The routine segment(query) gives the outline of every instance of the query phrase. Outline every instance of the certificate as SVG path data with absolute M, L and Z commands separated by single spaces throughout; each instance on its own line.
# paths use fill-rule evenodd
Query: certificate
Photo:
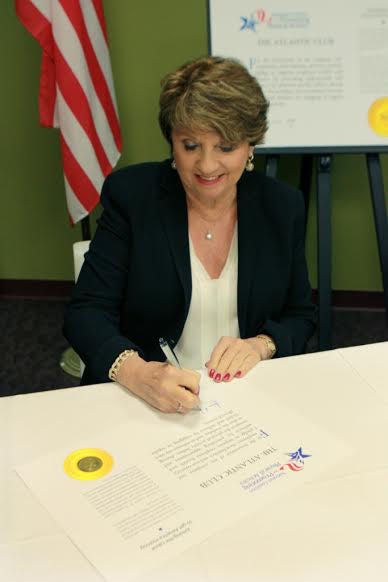
M 161 414 L 128 393 L 128 406 L 136 408 L 136 421 L 124 424 L 108 432 L 92 435 L 81 441 L 73 442 L 64 450 L 55 450 L 43 457 L 18 467 L 17 472 L 74 543 L 107 581 L 112 582 L 132 580 L 205 539 L 243 517 L 269 505 L 282 495 L 291 495 L 294 488 L 317 479 L 322 470 L 326 472 L 353 451 L 349 446 L 323 429 L 271 398 L 257 380 L 250 382 L 248 376 L 242 380 L 219 385 L 206 378 L 201 383 L 201 410 L 193 411 L 185 416 Z
M 383 149 L 388 147 L 388 94 L 387 90 L 388 50 L 388 5 L 386 0 L 327 0 L 323 2 L 276 0 L 260 3 L 254 0 L 241 0 L 237 2 L 226 2 L 222 0 L 209 0 L 210 36 L 211 54 L 239 58 L 258 80 L 270 105 L 269 110 L 269 128 L 263 148 L 341 148 L 378 146 Z

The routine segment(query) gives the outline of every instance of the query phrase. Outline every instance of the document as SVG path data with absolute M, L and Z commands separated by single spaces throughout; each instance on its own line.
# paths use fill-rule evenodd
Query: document
M 114 582 L 133 580 L 243 517 L 269 505 L 282 495 L 292 496 L 293 489 L 317 478 L 320 473 L 339 463 L 353 451 L 349 446 L 329 433 L 268 396 L 264 386 L 246 381 L 242 391 L 239 381 L 218 385 L 206 377 L 201 383 L 201 409 L 183 416 L 178 414 L 168 415 L 157 412 L 128 393 L 128 406 L 136 409 L 135 419 L 108 432 L 91 435 L 81 441 L 69 443 L 67 450 L 58 450 L 16 468 L 17 472 L 74 543 L 107 581 Z
M 387 85 L 388 50 L 388 5 L 386 0 L 355 0 L 315 2 L 300 0 L 295 4 L 285 0 L 275 0 L 261 5 L 248 0 L 229 2 L 222 0 L 209 0 L 209 29 L 212 54 L 238 58 L 258 80 L 269 103 L 269 128 L 262 148 L 288 148 L 374 146 L 386 147 L 388 143 L 388 108 Z

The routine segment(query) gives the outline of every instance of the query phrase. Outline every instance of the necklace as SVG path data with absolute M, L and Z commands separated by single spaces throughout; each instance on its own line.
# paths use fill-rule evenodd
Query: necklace
M 209 221 L 204 218 L 198 211 L 191 206 L 191 210 L 194 210 L 195 213 L 198 217 L 205 225 L 206 230 L 205 231 L 204 235 L 203 235 L 205 240 L 210 241 L 214 241 L 215 237 L 214 229 L 219 222 L 230 212 L 230 208 L 222 215 L 221 216 L 217 221 L 213 221 L 209 227 Z

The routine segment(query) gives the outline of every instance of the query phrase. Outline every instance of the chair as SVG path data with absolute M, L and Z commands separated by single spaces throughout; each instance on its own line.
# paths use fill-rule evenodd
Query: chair
M 77 378 L 81 378 L 85 367 L 83 362 L 73 348 L 69 347 L 63 353 L 60 362 L 61 368 L 67 373 Z M 80 241 L 73 244 L 73 253 L 74 271 L 75 281 L 77 281 L 84 259 L 84 254 L 88 251 L 90 244 L 90 239 L 85 241 Z
M 90 243 L 90 239 L 85 241 L 80 241 L 73 244 L 73 251 L 74 269 L 75 281 L 77 281 L 82 265 L 84 261 L 84 256 L 89 249 Z

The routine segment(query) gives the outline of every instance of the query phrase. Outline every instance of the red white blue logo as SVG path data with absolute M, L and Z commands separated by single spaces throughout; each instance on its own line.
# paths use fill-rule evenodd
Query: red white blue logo
M 240 16 L 240 31 L 244 30 L 249 31 L 256 32 L 256 27 L 260 27 L 260 25 L 272 25 L 272 16 L 264 9 L 260 8 L 255 11 L 248 16 Z
M 312 456 L 312 455 L 304 453 L 301 446 L 295 452 L 287 453 L 290 458 L 289 462 L 285 463 L 279 467 L 279 471 L 290 470 L 295 472 L 300 471 L 304 469 L 305 459 Z

